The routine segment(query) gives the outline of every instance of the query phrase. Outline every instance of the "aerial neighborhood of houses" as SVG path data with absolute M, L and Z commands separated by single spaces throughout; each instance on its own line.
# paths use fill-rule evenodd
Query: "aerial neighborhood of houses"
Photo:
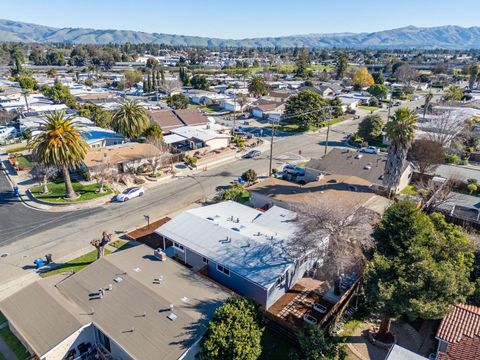
M 0 359 L 151 359 L 266 360 L 299 359 L 480 360 L 480 50 L 428 50 L 294 47 L 177 46 L 126 41 L 121 43 L 2 42 L 0 54 Z

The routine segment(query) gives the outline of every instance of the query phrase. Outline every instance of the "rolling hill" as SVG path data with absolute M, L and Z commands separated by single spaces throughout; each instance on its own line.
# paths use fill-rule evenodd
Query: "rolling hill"
M 89 44 L 128 43 L 150 43 L 174 45 L 209 47 L 292 47 L 299 46 L 326 48 L 407 48 L 430 49 L 438 48 L 451 49 L 475 49 L 480 48 L 480 27 L 465 28 L 457 26 L 444 26 L 425 28 L 410 26 L 396 29 L 367 33 L 342 33 L 297 35 L 277 37 L 249 38 L 238 40 L 154 33 L 126 30 L 102 30 L 83 28 L 57 28 L 8 20 L 0 20 L 0 42 L 29 42 L 52 43 Z

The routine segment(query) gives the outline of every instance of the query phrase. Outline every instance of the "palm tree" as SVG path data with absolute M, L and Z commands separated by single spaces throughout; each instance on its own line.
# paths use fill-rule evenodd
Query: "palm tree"
M 47 115 L 45 120 L 39 128 L 41 132 L 32 138 L 29 145 L 32 149 L 32 156 L 40 161 L 39 162 L 45 166 L 53 166 L 62 169 L 66 190 L 65 199 L 75 199 L 76 197 L 70 177 L 69 168 L 74 168 L 80 165 L 83 161 L 87 153 L 89 146 L 81 135 L 81 131 L 79 125 L 72 121 L 72 117 L 66 117 L 64 111 L 56 111 Z
M 116 132 L 120 133 L 129 138 L 135 138 L 143 134 L 150 124 L 148 117 L 144 108 L 135 100 L 130 100 L 126 99 L 121 105 L 118 111 L 112 116 L 112 127 Z
M 432 92 L 428 92 L 430 93 L 426 94 L 425 99 L 423 115 L 423 120 L 425 120 L 426 114 L 428 110 L 428 106 L 429 107 L 431 102 L 433 98 L 433 94 Z
M 406 159 L 408 150 L 415 136 L 417 117 L 415 112 L 406 108 L 399 108 L 392 117 L 391 121 L 386 124 L 386 134 L 390 142 L 388 153 L 387 161 L 385 165 L 383 184 L 387 189 L 389 196 L 396 192 L 397 187 L 398 187 Z

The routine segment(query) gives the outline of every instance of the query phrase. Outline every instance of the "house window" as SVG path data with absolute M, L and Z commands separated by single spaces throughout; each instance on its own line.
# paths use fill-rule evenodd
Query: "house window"
M 208 259 L 205 257 L 203 257 L 202 260 L 203 263 L 208 264 Z
M 285 273 L 278 278 L 277 279 L 275 283 L 276 286 L 280 286 L 285 280 L 286 276 L 286 273 Z
M 176 242 L 174 242 L 174 247 L 179 250 L 182 251 L 184 251 L 184 246 Z
M 217 265 L 217 270 L 228 276 L 230 276 L 230 270 L 220 265 Z

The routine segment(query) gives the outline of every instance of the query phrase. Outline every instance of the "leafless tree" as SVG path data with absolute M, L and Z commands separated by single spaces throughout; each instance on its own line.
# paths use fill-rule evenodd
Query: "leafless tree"
M 447 203 L 452 199 L 453 195 L 453 190 L 460 180 L 455 177 L 451 177 L 451 178 L 442 183 L 437 183 L 430 179 L 417 182 L 417 186 L 420 190 L 419 192 L 423 200 L 422 201 L 423 205 L 422 206 L 425 211 L 429 212 L 433 212 L 439 209 L 440 206 Z
M 416 79 L 418 75 L 417 71 L 408 64 L 403 64 L 397 68 L 394 74 L 398 81 L 402 82 L 408 86 L 410 86 L 411 82 Z
M 116 173 L 113 164 L 106 157 L 103 162 L 95 168 L 95 172 L 90 176 L 96 181 L 99 186 L 98 193 L 105 193 L 105 185 L 114 180 Z
M 43 194 L 47 194 L 49 193 L 48 184 L 49 179 L 59 171 L 56 167 L 46 166 L 41 164 L 37 164 L 31 171 L 31 175 L 35 178 L 36 178 L 40 185 L 43 185 Z
M 365 253 L 373 247 L 373 240 L 371 236 L 372 226 L 379 219 L 379 215 L 370 210 L 363 208 L 359 209 L 353 202 L 350 206 L 340 207 L 319 202 L 297 205 L 294 209 L 297 214 L 296 223 L 298 229 L 286 247 L 287 253 L 294 259 L 301 259 L 308 253 L 320 264 L 316 271 L 315 277 L 325 279 L 331 279 L 341 273 L 351 271 L 358 268 L 365 260 Z
M 89 243 L 97 249 L 97 260 L 104 256 L 104 249 L 106 245 L 110 242 L 112 238 L 112 234 L 110 234 L 106 231 L 102 231 L 102 238 L 100 239 L 94 239 Z
M 171 155 L 168 150 L 168 146 L 162 139 L 156 138 L 148 138 L 146 142 L 153 146 L 151 146 L 148 156 L 148 162 L 152 169 L 152 176 L 156 175 L 159 168 L 167 165 Z
M 467 116 L 460 110 L 447 110 L 442 113 L 427 120 L 427 123 L 420 123 L 418 127 L 422 130 L 426 131 L 426 139 L 437 142 L 445 148 L 449 147 L 451 142 L 465 127 L 465 122 L 464 120 Z
M 443 163 L 444 159 L 444 152 L 441 144 L 435 141 L 427 139 L 420 139 L 413 142 L 408 154 L 407 158 L 412 161 L 418 169 L 421 174 L 424 174 L 431 170 L 439 164 Z
M 163 92 L 167 94 L 169 97 L 174 92 L 181 89 L 182 85 L 181 81 L 177 80 L 165 80 L 160 82 L 159 89 Z

